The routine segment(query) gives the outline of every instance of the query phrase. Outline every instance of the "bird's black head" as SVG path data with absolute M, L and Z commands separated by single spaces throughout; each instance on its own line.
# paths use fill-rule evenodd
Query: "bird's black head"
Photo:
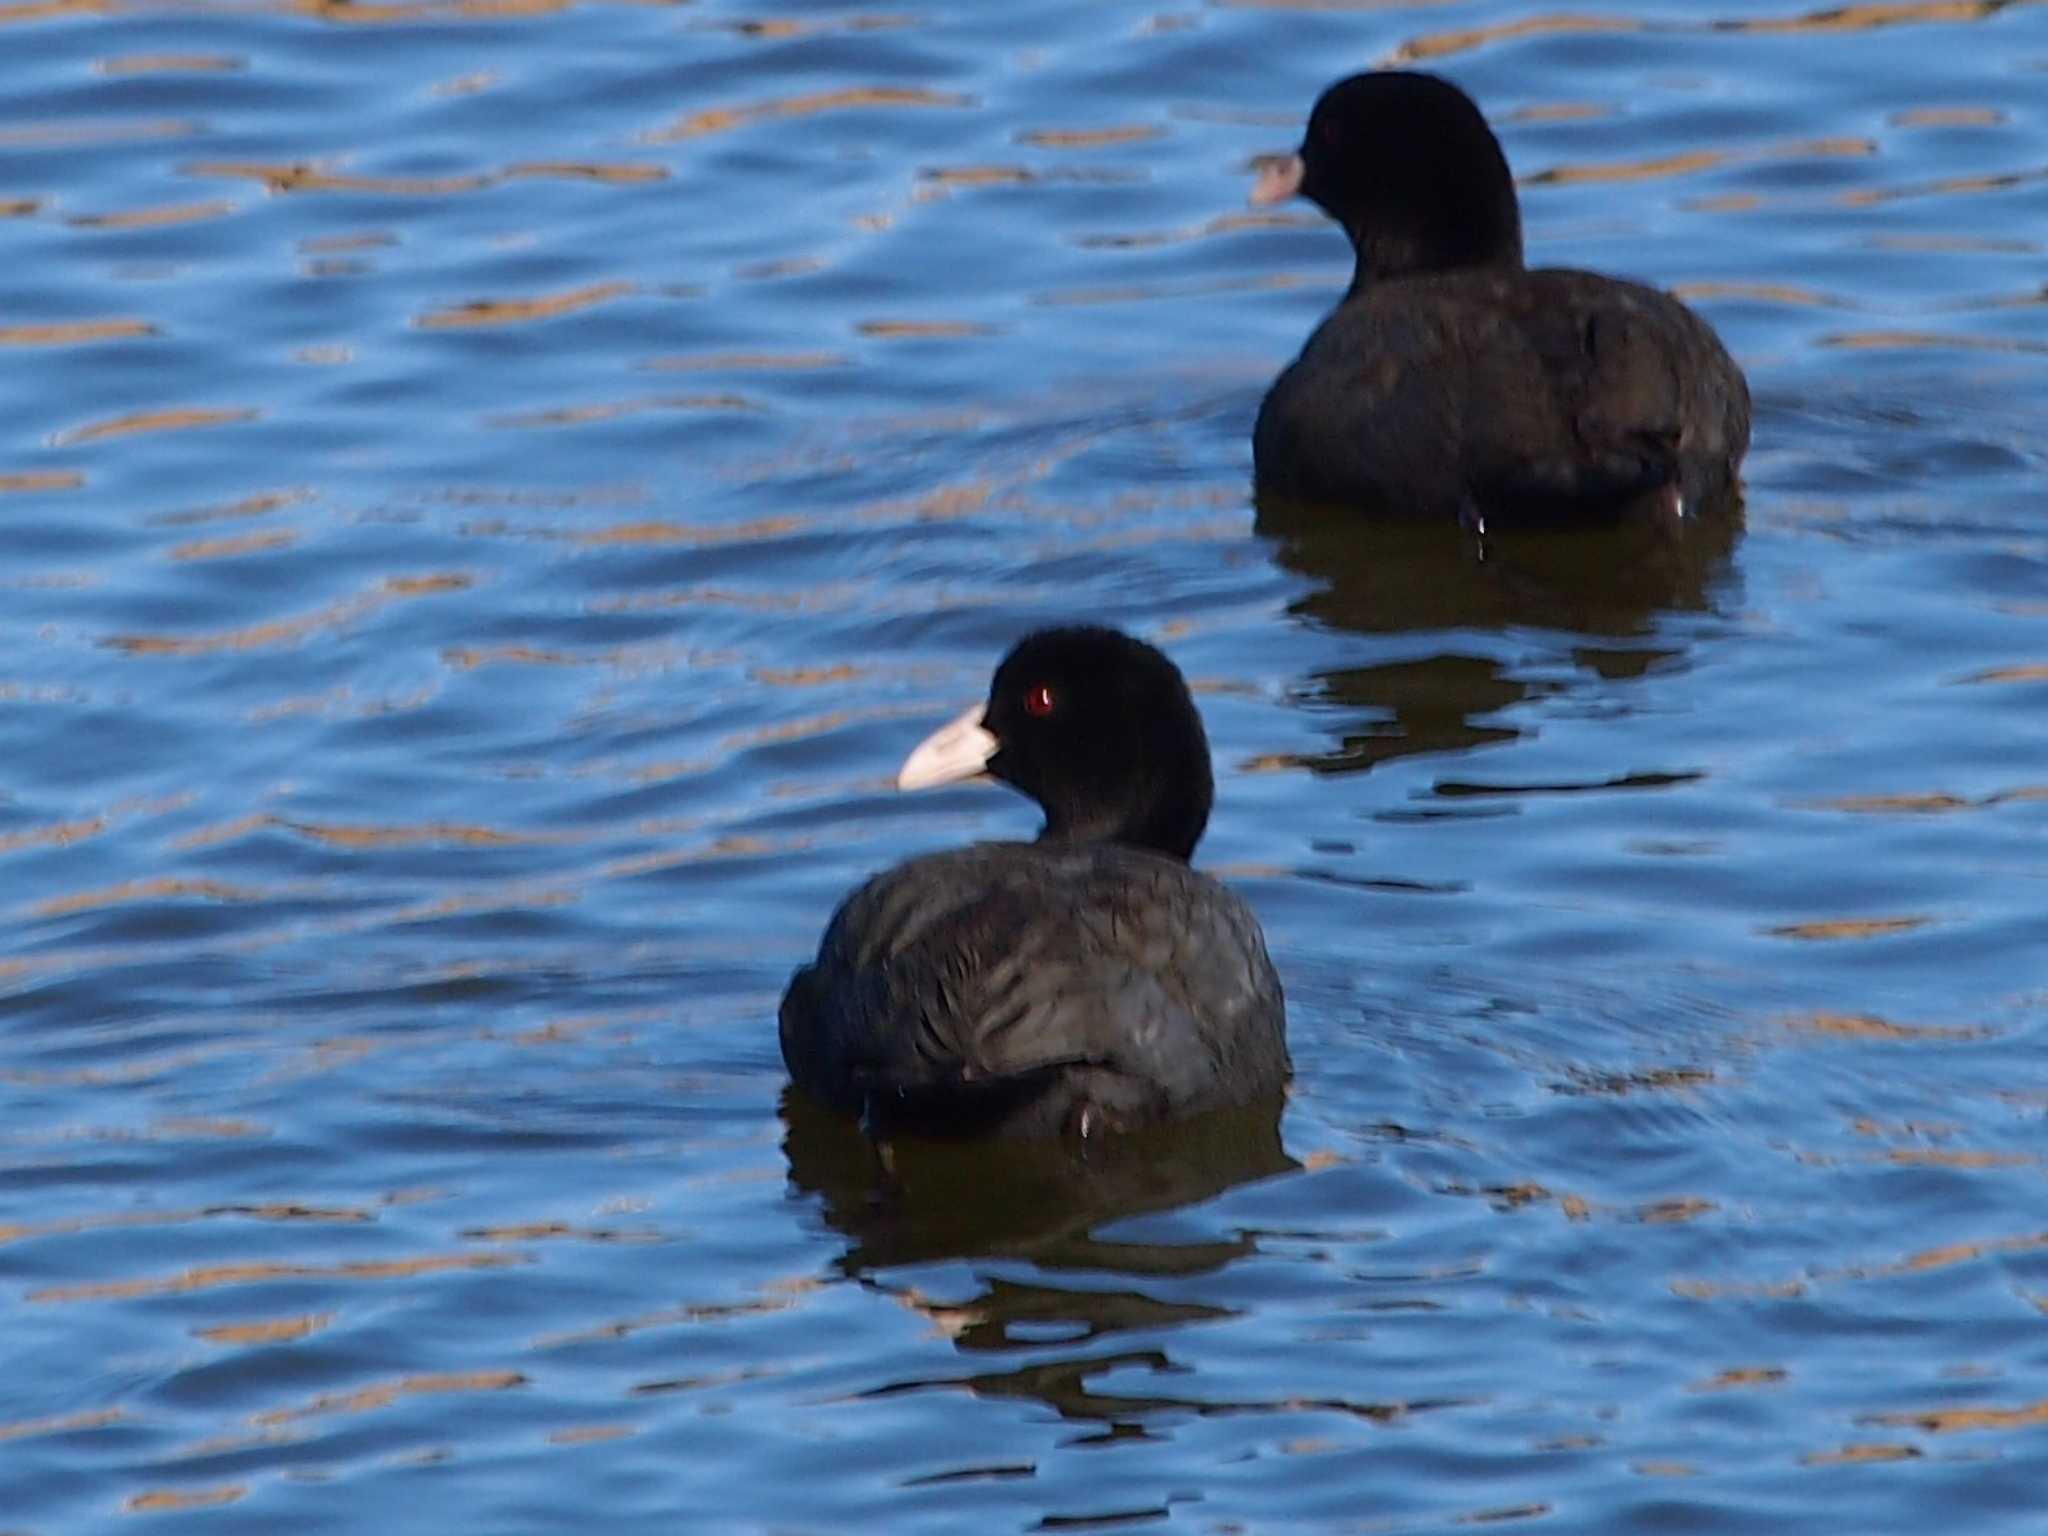
M 1273 202 L 1297 192 L 1313 200 L 1345 228 L 1359 257 L 1355 289 L 1373 279 L 1470 267 L 1519 267 L 1522 262 L 1521 225 L 1513 180 L 1501 147 L 1474 102 L 1448 80 L 1427 74 L 1389 71 L 1353 75 L 1327 88 L 1316 102 L 1298 155 L 1266 171 L 1253 195 L 1255 202 Z
M 1213 800 L 1213 777 L 1206 735 L 1184 679 L 1172 662 L 1157 649 L 1111 628 L 1075 627 L 1038 631 L 1018 643 L 996 670 L 986 702 L 933 735 L 913 753 L 898 781 L 910 788 L 986 771 L 1034 799 L 1045 810 L 1045 840 L 1119 842 L 1187 860 L 1205 828 Z

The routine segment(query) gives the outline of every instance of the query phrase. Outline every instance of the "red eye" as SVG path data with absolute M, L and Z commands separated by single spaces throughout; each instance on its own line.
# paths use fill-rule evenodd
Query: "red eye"
M 1027 714 L 1036 717 L 1043 717 L 1049 715 L 1054 711 L 1056 702 L 1053 692 L 1048 686 L 1041 684 L 1028 689 L 1024 697 L 1024 707 Z

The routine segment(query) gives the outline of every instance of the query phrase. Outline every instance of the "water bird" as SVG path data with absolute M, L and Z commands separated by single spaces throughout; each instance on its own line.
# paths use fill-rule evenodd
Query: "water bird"
M 1517 192 L 1502 148 L 1472 98 L 1446 78 L 1388 70 L 1354 75 L 1327 88 L 1315 103 L 1299 151 L 1267 160 L 1250 196 L 1257 207 L 1304 195 L 1343 227 L 1356 253 L 1352 285 L 1265 395 L 1254 429 L 1255 474 L 1261 492 L 1389 512 L 1456 515 L 1469 522 L 1569 520 L 1641 510 L 1681 515 L 1730 499 L 1750 434 L 1750 398 L 1743 374 L 1709 325 L 1674 296 L 1642 283 L 1586 270 L 1525 267 Z
M 795 972 L 779 1009 L 780 1048 L 794 1083 L 819 1101 L 860 1117 L 872 1136 L 1087 1137 L 1163 1123 L 1279 1094 L 1290 1074 L 1282 990 L 1255 916 L 1243 899 L 1188 864 L 1213 808 L 1213 779 L 1206 734 L 1182 673 L 1159 649 L 1111 628 L 1042 629 L 1021 639 L 996 668 L 987 697 L 919 743 L 898 771 L 898 787 L 913 790 L 988 774 L 1036 800 L 1046 818 L 1036 842 L 983 842 L 913 858 L 871 878 L 843 901 L 827 925 L 815 961 Z

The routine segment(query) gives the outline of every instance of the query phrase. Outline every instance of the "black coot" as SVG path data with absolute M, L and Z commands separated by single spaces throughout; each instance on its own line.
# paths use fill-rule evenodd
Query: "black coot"
M 1289 1076 L 1282 992 L 1253 913 L 1240 898 L 1187 864 L 1212 808 L 1212 775 L 1205 733 L 1181 673 L 1155 648 L 1108 628 L 1043 630 L 1020 641 L 997 669 L 987 698 L 917 746 L 897 779 L 908 790 L 989 773 L 1033 797 L 1047 817 L 1036 843 L 984 843 L 915 858 L 868 880 L 838 908 L 813 963 L 794 975 L 780 1007 L 780 1047 L 794 1082 L 821 1101 L 861 1116 L 873 1134 L 1044 1136 L 1134 1128 L 1277 1094 Z
M 1356 252 L 1352 287 L 1266 394 L 1253 435 L 1257 481 L 1267 493 L 1378 509 L 1532 522 L 1649 509 L 1681 513 L 1728 498 L 1749 439 L 1750 402 L 1744 377 L 1710 327 L 1674 297 L 1643 284 L 1581 270 L 1525 268 L 1516 190 L 1499 144 L 1474 103 L 1452 83 L 1422 73 L 1358 74 L 1329 87 L 1315 104 L 1300 151 L 1264 170 L 1251 197 L 1257 206 L 1304 194 L 1343 226 Z

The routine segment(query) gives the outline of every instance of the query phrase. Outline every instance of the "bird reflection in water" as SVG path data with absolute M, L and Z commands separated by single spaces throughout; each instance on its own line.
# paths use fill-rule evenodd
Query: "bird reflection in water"
M 1213 1300 L 1206 1282 L 1259 1253 L 1259 1236 L 1206 1214 L 1203 1204 L 1242 1184 L 1302 1170 L 1280 1143 L 1280 1098 L 1079 1147 L 1064 1141 L 892 1142 L 883 1153 L 852 1124 L 790 1087 L 781 1100 L 791 1183 L 817 1199 L 823 1219 L 848 1241 L 838 1266 L 848 1276 L 924 1311 L 954 1348 L 971 1356 L 1030 1356 L 964 1376 L 938 1374 L 889 1382 L 860 1392 L 865 1399 L 936 1390 L 968 1391 L 982 1398 L 1037 1400 L 1068 1421 L 1094 1426 L 1078 1443 L 1148 1437 L 1147 1422 L 1160 1413 L 1214 1415 L 1320 1410 L 1380 1423 L 1451 1402 L 1318 1399 L 1243 1401 L 1203 1395 L 1159 1338 L 1167 1330 L 1236 1320 L 1242 1307 Z M 1006 1274 L 973 1270 L 974 1294 L 939 1302 L 886 1275 L 889 1269 L 945 1259 L 1016 1259 Z M 1155 1394 L 1133 1384 L 1144 1377 L 1171 1377 L 1176 1387 Z M 1115 1339 L 1143 1334 L 1119 1350 Z
M 1587 637 L 1571 654 L 1583 668 L 1609 681 L 1642 675 L 1680 654 L 1658 628 L 1663 614 L 1709 611 L 1744 523 L 1739 498 L 1678 517 L 1633 517 L 1587 524 L 1478 531 L 1450 520 L 1378 515 L 1261 495 L 1256 508 L 1256 531 L 1270 542 L 1279 567 L 1314 581 L 1314 589 L 1290 602 L 1291 615 L 1317 628 L 1375 637 L 1417 633 L 1429 637 L 1427 653 L 1314 673 L 1300 687 L 1304 703 L 1369 712 L 1366 728 L 1345 727 L 1332 750 L 1292 760 L 1318 774 L 1351 772 L 1406 755 L 1466 750 L 1519 736 L 1502 712 L 1555 685 L 1517 675 L 1483 637 L 1515 629 L 1538 629 Z
M 1084 1145 L 1069 1139 L 1019 1141 L 894 1139 L 877 1147 L 847 1116 L 832 1114 L 793 1086 L 783 1093 L 784 1146 L 794 1187 L 818 1195 L 825 1220 L 850 1241 L 840 1268 L 857 1277 L 875 1268 L 947 1258 L 1020 1256 L 1049 1269 L 1113 1270 L 1136 1274 L 1184 1274 L 1211 1271 L 1253 1251 L 1250 1240 L 1237 1235 L 1196 1243 L 1126 1241 L 1100 1231 L 1124 1218 L 1190 1207 L 1241 1184 L 1300 1168 L 1280 1144 L 1281 1097 Z
M 924 1311 L 959 1350 L 976 1353 L 1055 1348 L 1018 1370 L 888 1384 L 869 1396 L 948 1386 L 996 1397 L 1039 1397 L 1067 1418 L 1114 1419 L 1123 1411 L 1093 1395 L 1088 1377 L 1124 1367 L 1169 1368 L 1161 1350 L 1060 1359 L 1056 1349 L 1119 1335 L 1231 1319 L 1237 1310 L 1193 1297 L 1154 1294 L 1218 1272 L 1258 1252 L 1256 1237 L 1189 1209 L 1239 1185 L 1300 1169 L 1280 1143 L 1280 1097 L 1082 1146 L 1070 1141 L 893 1141 L 877 1147 L 843 1116 L 833 1115 L 792 1087 L 784 1093 L 785 1147 L 793 1187 L 816 1196 L 825 1221 L 848 1240 L 839 1269 Z M 978 1293 L 939 1304 L 891 1284 L 882 1270 L 949 1258 L 1029 1260 L 1025 1275 L 974 1273 Z M 1140 1233 L 1116 1230 L 1136 1217 L 1163 1217 Z M 1086 1274 L 1086 1284 L 1059 1284 L 1062 1273 Z

